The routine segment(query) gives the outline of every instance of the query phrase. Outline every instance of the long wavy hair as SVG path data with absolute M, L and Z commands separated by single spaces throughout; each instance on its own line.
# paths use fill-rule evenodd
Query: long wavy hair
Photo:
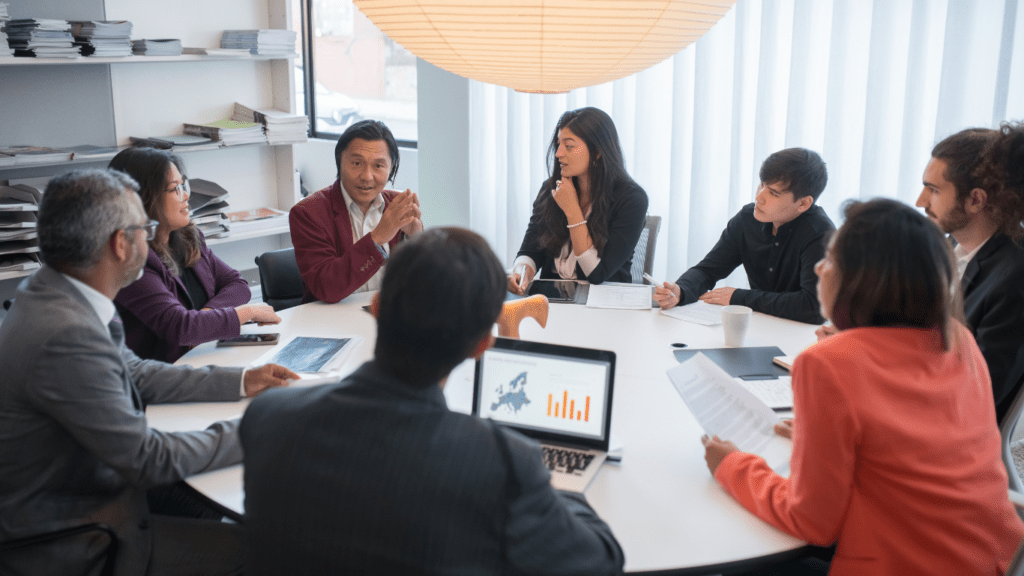
M 167 192 L 167 176 L 172 164 L 176 166 L 182 177 L 187 178 L 182 160 L 177 156 L 167 151 L 144 147 L 126 149 L 117 154 L 111 161 L 108 168 L 126 173 L 139 183 L 139 194 L 148 217 L 164 223 L 163 205 Z M 200 233 L 195 225 L 191 222 L 186 226 L 170 233 L 167 246 L 157 246 L 155 239 L 148 244 L 160 258 L 164 265 L 177 277 L 181 272 L 179 262 L 186 268 L 192 267 L 201 257 L 200 246 Z
M 582 140 L 588 148 L 590 159 L 588 171 L 591 200 L 591 212 L 587 219 L 588 230 L 599 255 L 603 253 L 603 249 L 607 241 L 613 190 L 620 182 L 634 183 L 625 168 L 621 149 L 616 129 L 610 116 L 599 108 L 588 107 L 563 113 L 554 130 L 547 154 L 547 164 L 550 176 L 542 185 L 534 208 L 539 212 L 542 229 L 540 241 L 551 257 L 557 257 L 570 237 L 567 218 L 552 196 L 552 192 L 556 184 L 561 178 L 561 168 L 555 157 L 559 145 L 558 134 L 563 128 L 567 128 Z M 579 190 L 578 178 L 573 176 L 573 185 Z

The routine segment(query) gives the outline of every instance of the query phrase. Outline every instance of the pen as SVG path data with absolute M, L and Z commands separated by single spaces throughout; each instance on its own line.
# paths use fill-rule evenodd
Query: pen
M 659 286 L 662 284 L 657 281 L 649 274 L 644 272 L 643 277 L 644 278 L 650 282 L 655 286 Z
M 525 289 L 525 267 L 524 267 L 521 273 L 520 281 L 519 283 L 519 287 L 521 291 Z

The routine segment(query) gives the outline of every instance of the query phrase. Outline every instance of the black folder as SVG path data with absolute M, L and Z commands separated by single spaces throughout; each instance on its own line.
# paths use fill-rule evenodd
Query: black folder
M 729 348 L 699 349 L 675 350 L 674 354 L 679 362 L 684 362 L 697 353 L 702 353 L 724 370 L 732 377 L 747 380 L 768 380 L 789 375 L 788 371 L 773 363 L 773 357 L 786 355 L 779 347 L 751 347 Z

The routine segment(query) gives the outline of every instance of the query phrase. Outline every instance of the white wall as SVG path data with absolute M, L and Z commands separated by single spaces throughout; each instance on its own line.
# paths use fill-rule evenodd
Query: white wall
M 437 226 L 441 225 L 469 227 L 470 219 L 469 158 L 469 80 L 438 68 L 422 60 L 417 61 L 418 104 L 419 191 L 425 226 Z

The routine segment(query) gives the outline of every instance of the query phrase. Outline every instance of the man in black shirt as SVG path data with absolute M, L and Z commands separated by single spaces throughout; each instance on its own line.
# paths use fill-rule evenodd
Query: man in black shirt
M 792 148 L 773 153 L 763 163 L 759 172 L 760 182 L 754 203 L 745 206 L 730 220 L 719 241 L 702 261 L 685 272 L 674 284 L 666 282 L 655 290 L 654 298 L 663 309 L 700 300 L 711 304 L 748 306 L 756 311 L 792 320 L 819 324 L 823 322 L 817 297 L 814 265 L 823 257 L 828 238 L 835 229 L 831 220 L 815 202 L 827 183 L 826 165 L 817 153 L 803 148 Z M 747 273 L 750 289 L 713 286 L 742 264 Z

